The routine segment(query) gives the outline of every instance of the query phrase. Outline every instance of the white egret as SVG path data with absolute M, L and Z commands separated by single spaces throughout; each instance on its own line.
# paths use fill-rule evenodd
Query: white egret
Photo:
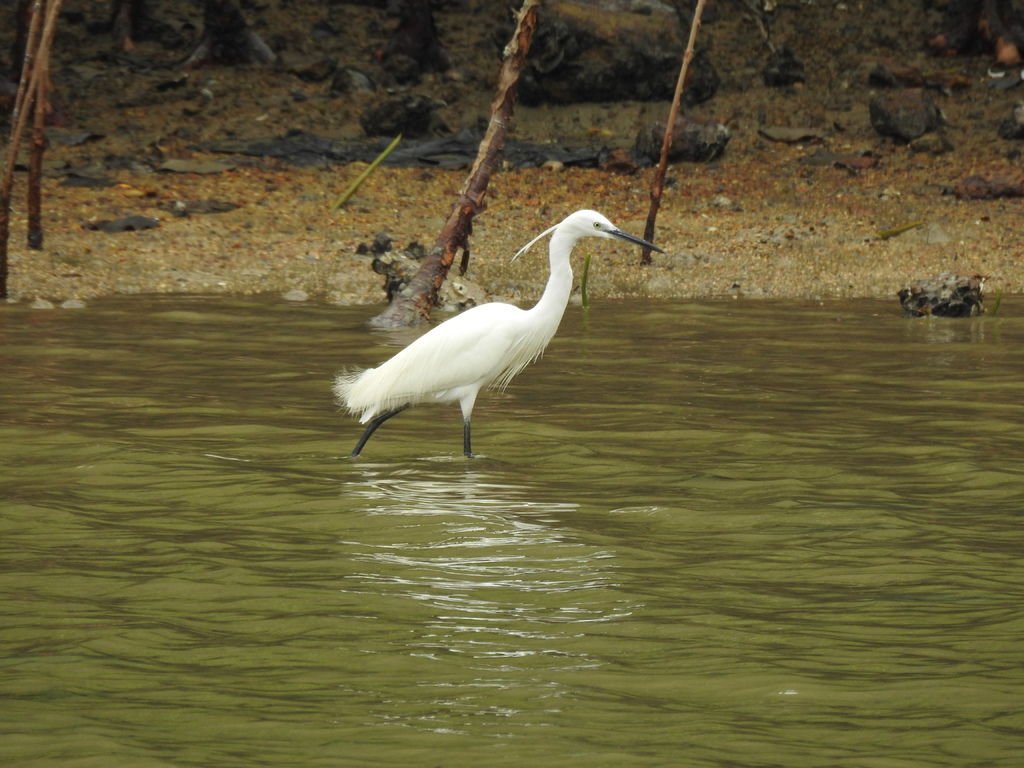
M 421 336 L 384 363 L 371 369 L 346 372 L 338 376 L 333 387 L 338 402 L 367 426 L 350 454 L 357 457 L 373 433 L 386 421 L 412 405 L 423 402 L 459 402 L 464 422 L 464 454 L 471 458 L 471 415 L 479 391 L 486 386 L 504 389 L 525 366 L 539 358 L 557 330 L 572 290 L 571 251 L 578 240 L 587 236 L 621 239 L 662 252 L 660 248 L 618 229 L 604 216 L 592 210 L 579 210 L 533 239 L 515 254 L 514 260 L 545 236 L 551 234 L 549 249 L 550 275 L 540 300 L 529 310 L 498 302 L 479 305 L 451 318 Z

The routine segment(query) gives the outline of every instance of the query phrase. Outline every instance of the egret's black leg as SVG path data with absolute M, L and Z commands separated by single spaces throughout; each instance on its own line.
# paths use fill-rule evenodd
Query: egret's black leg
M 352 457 L 358 456 L 366 443 L 377 429 L 387 420 L 408 408 L 409 404 L 406 404 L 382 413 L 371 420 L 362 434 L 350 455 Z
M 471 434 L 470 421 L 465 419 L 464 424 L 464 453 L 466 457 L 473 458 L 473 454 L 471 450 Z

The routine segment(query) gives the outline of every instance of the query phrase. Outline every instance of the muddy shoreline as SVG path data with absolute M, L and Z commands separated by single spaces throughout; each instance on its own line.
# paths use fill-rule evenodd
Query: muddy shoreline
M 883 11 L 867 5 L 858 14 L 811 5 L 799 17 L 780 14 L 775 39 L 803 40 L 800 24 L 813 24 L 818 31 L 814 48 L 797 48 L 808 69 L 807 82 L 791 88 L 766 88 L 758 79 L 759 52 L 743 19 L 724 16 L 701 33 L 723 78 L 719 94 L 692 114 L 728 124 L 733 135 L 723 156 L 711 164 L 673 164 L 655 239 L 668 253 L 643 268 L 631 248 L 590 242 L 580 245 L 595 256 L 590 293 L 596 297 L 892 298 L 909 281 L 947 271 L 986 275 L 989 293 L 1024 294 L 1024 198 L 966 200 L 949 192 L 966 177 L 1019 180 L 1022 143 L 997 138 L 998 125 L 1024 96 L 1024 88 L 993 89 L 986 56 L 936 60 L 904 40 L 935 20 L 915 9 L 894 30 Z M 23 173 L 18 174 L 10 249 L 10 294 L 13 301 L 88 299 L 119 294 L 288 294 L 333 303 L 383 303 L 383 281 L 357 247 L 386 231 L 400 248 L 413 241 L 432 244 L 467 174 L 464 169 L 380 168 L 340 212 L 331 205 L 365 164 L 296 167 L 279 159 L 205 152 L 210 141 L 281 136 L 294 129 L 341 140 L 359 137 L 358 106 L 282 69 L 218 68 L 189 73 L 187 87 L 161 90 L 175 72 L 124 67 L 108 61 L 109 40 L 69 27 L 63 31 L 55 80 L 67 97 L 62 136 L 78 136 L 72 141 L 54 140 L 47 154 L 44 187 L 45 250 L 29 251 L 25 247 Z M 487 210 L 476 219 L 469 273 L 459 280 L 472 295 L 527 302 L 539 294 L 547 274 L 542 250 L 512 264 L 515 249 L 576 208 L 597 208 L 628 232 L 643 233 L 651 169 L 625 174 L 553 163 L 550 168 L 504 169 L 492 177 Z M 911 147 L 877 135 L 869 120 L 869 70 L 898 50 L 902 63 L 964 84 L 934 95 L 945 121 L 933 140 Z M 640 128 L 668 113 L 666 102 L 518 107 L 511 135 L 516 140 L 629 150 Z M 488 31 L 459 8 L 439 15 L 442 37 L 461 40 L 452 49 L 467 53 L 452 75 L 427 77 L 416 89 L 447 97 L 441 123 L 452 133 L 485 119 L 495 67 L 492 51 L 478 39 Z M 110 234 L 90 227 L 133 214 L 157 219 L 158 227 Z M 834 154 L 871 157 L 870 166 L 852 170 L 829 161 Z M 771 128 L 808 129 L 806 140 L 773 141 Z M 270 2 L 256 19 L 266 29 L 286 10 Z M 101 177 L 103 186 L 79 186 L 71 177 Z M 185 170 L 159 170 L 170 160 L 186 163 Z M 157 58 L 162 52 L 143 47 L 136 55 Z M 351 54 L 366 59 L 366 47 Z

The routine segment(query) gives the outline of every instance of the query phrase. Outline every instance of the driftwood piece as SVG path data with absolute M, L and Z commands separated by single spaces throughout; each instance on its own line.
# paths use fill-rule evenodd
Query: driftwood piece
M 470 254 L 469 237 L 474 216 L 485 208 L 485 196 L 490 177 L 499 159 L 516 101 L 519 78 L 536 29 L 538 0 L 525 0 L 517 16 L 517 25 L 511 41 L 506 46 L 495 99 L 492 103 L 490 120 L 473 165 L 450 215 L 434 246 L 406 287 L 395 295 L 387 309 L 370 321 L 373 327 L 399 327 L 412 325 L 428 319 L 437 301 L 437 296 L 457 253 L 461 251 L 461 269 L 465 272 Z
M 705 0 L 698 0 L 694 12 L 687 46 L 683 57 L 672 103 L 663 138 L 659 162 L 652 179 L 649 211 L 645 227 L 644 239 L 654 243 L 655 224 L 663 192 L 669 154 L 673 140 L 673 130 L 675 126 L 690 63 L 693 58 L 696 38 L 700 26 Z M 648 265 L 652 262 L 651 249 L 644 247 L 641 253 L 641 264 Z

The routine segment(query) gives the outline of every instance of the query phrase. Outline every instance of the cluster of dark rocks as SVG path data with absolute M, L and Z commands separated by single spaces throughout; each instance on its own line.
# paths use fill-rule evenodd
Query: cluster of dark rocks
M 900 290 L 898 296 L 905 315 L 909 317 L 941 316 L 946 317 L 973 317 L 984 313 L 984 288 L 985 278 L 980 275 L 963 276 L 947 272 L 934 277 L 915 281 Z

